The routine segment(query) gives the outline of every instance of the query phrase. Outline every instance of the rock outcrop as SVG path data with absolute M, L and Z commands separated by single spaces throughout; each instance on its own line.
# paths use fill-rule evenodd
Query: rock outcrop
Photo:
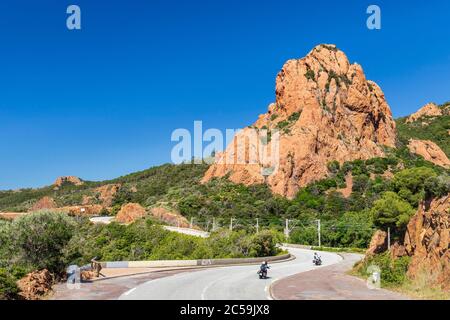
M 62 177 L 58 177 L 55 181 L 53 185 L 54 185 L 54 189 L 57 190 L 62 186 L 65 184 L 72 184 L 78 186 L 83 184 L 83 182 L 80 178 L 73 176 L 64 176 Z
M 407 118 L 405 122 L 408 123 L 414 122 L 425 116 L 433 117 L 442 115 L 442 110 L 434 103 L 428 103 L 416 112 L 412 114 Z
M 82 205 L 95 204 L 101 203 L 105 207 L 111 207 L 114 199 L 114 197 L 120 188 L 122 184 L 107 184 L 96 188 L 92 190 L 93 195 L 84 195 L 82 201 Z
M 421 272 L 425 272 L 435 279 L 436 283 L 440 284 L 445 289 L 450 289 L 450 253 L 449 249 L 450 243 L 450 194 L 442 198 L 421 203 L 418 211 L 413 217 L 408 224 L 404 242 L 404 246 L 407 254 L 412 257 L 408 271 L 408 275 L 413 278 L 419 276 Z
M 37 201 L 30 209 L 29 211 L 33 212 L 36 211 L 48 209 L 53 209 L 57 207 L 57 205 L 53 198 L 46 196 Z
M 446 155 L 439 146 L 435 143 L 429 140 L 419 140 L 411 139 L 409 142 L 408 147 L 411 152 L 417 154 L 421 156 L 426 160 L 445 168 L 450 168 L 450 161 Z
M 122 184 L 109 184 L 96 188 L 94 191 L 98 194 L 98 198 L 102 203 L 104 206 L 109 207 L 111 206 L 114 199 L 114 197 L 120 188 Z
M 207 171 L 202 181 L 205 182 L 215 177 L 227 176 L 235 183 L 253 184 L 267 182 L 273 192 L 292 198 L 300 187 L 328 175 L 327 163 L 333 160 L 341 162 L 383 156 L 383 146 L 394 147 L 396 138 L 395 123 L 383 93 L 376 83 L 366 80 L 362 67 L 357 64 L 350 64 L 345 54 L 333 45 L 318 45 L 303 59 L 287 61 L 276 78 L 276 101 L 270 105 L 267 113 L 260 116 L 254 124 L 237 133 L 233 141 L 222 154 L 216 154 L 216 161 Z M 276 160 L 267 162 L 263 159 L 261 149 L 262 145 L 271 151 Z M 260 132 L 267 128 L 272 134 L 267 140 L 254 138 L 255 131 Z M 257 161 L 249 161 L 249 154 L 257 154 Z M 281 133 L 279 139 L 274 139 L 276 129 Z M 239 147 L 245 141 L 243 148 Z
M 146 216 L 146 210 L 140 205 L 136 203 L 129 203 L 124 205 L 123 205 L 117 214 L 115 220 L 120 223 L 131 223 L 142 217 Z
M 151 217 L 152 216 L 161 221 L 169 225 L 184 228 L 188 228 L 190 225 L 189 221 L 183 216 L 180 214 L 176 212 L 171 211 L 163 207 L 155 207 L 150 210 Z
M 19 295 L 27 300 L 38 300 L 42 298 L 50 292 L 54 281 L 54 277 L 48 270 L 44 269 L 40 271 L 31 272 L 17 282 L 17 285 L 19 289 Z
M 381 253 L 387 250 L 387 234 L 386 232 L 381 230 L 377 230 L 372 237 L 369 247 L 366 252 L 366 256 L 369 256 Z

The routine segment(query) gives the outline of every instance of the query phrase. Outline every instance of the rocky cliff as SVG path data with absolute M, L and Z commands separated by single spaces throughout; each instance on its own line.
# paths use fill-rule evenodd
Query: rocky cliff
M 411 152 L 417 154 L 421 156 L 426 160 L 445 168 L 450 168 L 450 160 L 442 150 L 437 144 L 429 140 L 421 140 L 411 139 L 409 142 L 408 147 Z
M 420 275 L 420 272 L 426 272 L 435 278 L 436 283 L 441 284 L 446 289 L 450 289 L 450 253 L 449 249 L 450 243 L 450 194 L 442 198 L 421 203 L 418 212 L 413 217 L 408 224 L 404 242 L 404 246 L 407 254 L 412 257 L 408 272 L 409 276 L 414 277 Z
M 237 134 L 234 140 L 225 151 L 216 157 L 216 161 L 205 174 L 203 182 L 207 181 L 214 177 L 228 176 L 230 180 L 237 183 L 252 184 L 264 182 L 264 169 L 267 165 L 262 161 L 252 163 L 248 161 L 241 162 L 233 161 L 241 156 L 245 157 L 252 152 L 257 153 L 261 151 L 259 143 L 267 144 L 267 150 L 277 150 L 272 145 L 274 139 L 255 143 L 251 138 L 254 130 L 266 129 L 271 132 L 280 131 L 280 136 L 278 146 L 279 160 L 271 174 L 268 170 L 267 182 L 273 192 L 292 198 L 300 187 L 328 175 L 327 164 L 334 159 L 340 162 L 383 156 L 383 146 L 395 147 L 396 137 L 395 124 L 383 92 L 377 84 L 366 79 L 362 67 L 357 64 L 351 64 L 345 54 L 333 45 L 318 45 L 307 56 L 301 59 L 287 61 L 276 77 L 276 101 L 270 105 L 267 113 L 260 115 L 257 121 Z M 239 156 L 236 146 L 239 141 L 250 141 Z

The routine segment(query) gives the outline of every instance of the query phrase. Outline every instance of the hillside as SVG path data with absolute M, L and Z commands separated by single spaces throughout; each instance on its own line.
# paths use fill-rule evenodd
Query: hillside
M 36 203 L 42 198 L 47 197 L 54 199 L 57 207 L 88 205 L 92 205 L 97 204 L 105 207 L 110 207 L 127 202 L 137 202 L 145 205 L 149 205 L 158 201 L 170 191 L 185 188 L 199 181 L 207 169 L 207 165 L 192 165 L 188 164 L 176 165 L 166 164 L 142 171 L 123 176 L 112 180 L 97 182 L 85 181 L 78 185 L 67 182 L 58 187 L 54 185 L 35 189 L 25 189 L 4 191 L 0 191 L 0 212 L 25 212 L 31 210 Z M 111 186 L 117 186 L 117 188 L 111 188 Z M 105 190 L 108 186 L 110 190 Z
M 437 144 L 450 159 L 450 101 L 442 105 L 436 106 L 439 113 L 433 112 L 431 113 L 421 112 L 416 116 L 411 118 L 411 116 L 403 117 L 396 120 L 398 137 L 400 144 L 404 146 L 408 145 L 409 139 L 430 140 Z M 423 109 L 422 107 L 419 111 Z

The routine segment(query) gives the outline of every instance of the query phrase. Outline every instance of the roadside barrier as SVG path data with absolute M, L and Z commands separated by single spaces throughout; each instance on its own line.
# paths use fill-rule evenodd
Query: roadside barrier
M 191 267 L 234 265 L 249 264 L 258 264 L 264 261 L 272 262 L 288 260 L 293 257 L 289 253 L 284 255 L 266 257 L 248 258 L 211 259 L 189 260 L 165 260 L 143 261 L 122 261 L 100 262 L 101 268 L 151 268 L 174 267 Z

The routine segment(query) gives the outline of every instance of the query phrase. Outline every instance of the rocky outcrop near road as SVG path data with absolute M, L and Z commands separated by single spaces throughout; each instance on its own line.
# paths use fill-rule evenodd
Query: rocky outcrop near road
M 180 214 L 176 212 L 171 211 L 163 207 L 155 207 L 150 209 L 150 214 L 157 219 L 171 226 L 179 227 L 183 228 L 187 228 L 191 227 L 189 222 L 185 217 Z
M 42 298 L 48 294 L 51 290 L 52 286 L 54 283 L 54 277 L 48 270 L 44 269 L 40 271 L 35 271 L 28 274 L 17 282 L 17 285 L 19 289 L 19 294 L 23 299 L 30 300 L 38 300 Z
M 408 147 L 411 152 L 419 155 L 423 157 L 424 159 L 444 168 L 450 168 L 450 161 L 446 155 L 439 146 L 435 143 L 429 140 L 419 140 L 411 139 L 409 142 Z
M 406 254 L 412 257 L 408 272 L 409 276 L 414 278 L 425 272 L 431 275 L 432 278 L 445 289 L 450 289 L 450 253 L 449 249 L 450 243 L 450 194 L 444 197 L 421 203 L 418 211 L 413 217 L 408 224 L 404 242 L 404 246 Z
M 351 64 L 345 54 L 333 45 L 318 45 L 306 57 L 287 61 L 276 77 L 276 101 L 270 105 L 267 113 L 260 115 L 257 121 L 237 134 L 224 153 L 217 155 L 215 162 L 206 173 L 202 181 L 206 182 L 215 177 L 227 177 L 235 183 L 253 184 L 265 182 L 263 173 L 268 171 L 267 183 L 273 192 L 292 198 L 300 187 L 324 177 L 328 175 L 327 163 L 333 160 L 341 162 L 383 156 L 383 146 L 395 147 L 396 137 L 395 123 L 383 92 L 377 84 L 367 79 L 361 66 L 357 64 Z M 266 141 L 252 139 L 255 130 L 259 132 L 266 129 L 273 133 L 277 130 L 280 132 L 279 147 L 279 163 L 269 165 L 261 159 L 261 144 L 266 145 L 268 150 L 275 150 L 273 135 Z M 248 155 L 256 153 L 259 157 L 257 162 L 247 161 Z M 244 143 L 244 148 L 237 148 L 238 143 L 246 140 L 251 142 Z M 235 161 L 239 158 L 245 161 Z
M 369 247 L 366 252 L 366 256 L 370 256 L 381 253 L 387 250 L 388 245 L 387 244 L 387 234 L 386 232 L 381 230 L 377 230 L 372 237 Z
M 115 220 L 120 223 L 131 223 L 147 215 L 145 208 L 143 208 L 140 204 L 134 203 L 129 203 L 124 205 L 123 205 L 117 214 Z

